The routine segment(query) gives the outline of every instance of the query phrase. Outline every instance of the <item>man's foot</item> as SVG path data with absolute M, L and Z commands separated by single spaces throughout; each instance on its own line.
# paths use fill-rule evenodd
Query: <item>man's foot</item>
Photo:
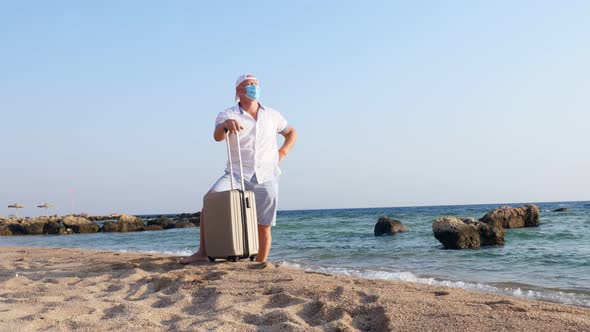
M 268 267 L 268 263 L 266 262 L 258 262 L 249 266 L 250 269 L 264 269 Z
M 185 257 L 179 260 L 179 263 L 183 265 L 184 265 L 196 262 L 204 262 L 208 261 L 208 257 L 204 254 L 200 252 L 199 252 L 187 257 Z

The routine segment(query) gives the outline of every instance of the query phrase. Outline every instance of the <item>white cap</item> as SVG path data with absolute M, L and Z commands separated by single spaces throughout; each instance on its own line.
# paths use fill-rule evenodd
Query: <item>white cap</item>
M 239 76 L 236 81 L 235 87 L 237 88 L 240 84 L 246 80 L 251 79 L 257 80 L 257 79 L 253 74 L 247 73 L 249 74 L 244 74 Z M 235 101 L 238 102 L 239 100 L 239 98 L 236 91 L 235 97 Z

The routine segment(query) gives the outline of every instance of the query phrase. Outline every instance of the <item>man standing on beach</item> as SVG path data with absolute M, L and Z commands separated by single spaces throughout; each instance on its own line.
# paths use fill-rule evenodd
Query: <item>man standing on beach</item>
M 275 225 L 278 199 L 278 183 L 281 172 L 278 165 L 293 147 L 297 139 L 297 133 L 293 127 L 289 126 L 284 117 L 277 111 L 262 105 L 258 102 L 260 91 L 258 80 L 251 74 L 246 74 L 238 77 L 235 86 L 235 96 L 237 104 L 218 114 L 215 124 L 214 138 L 217 142 L 225 140 L 225 131 L 240 135 L 240 143 L 243 165 L 244 178 L 246 189 L 255 193 L 258 222 L 259 250 L 256 261 L 266 262 L 271 246 L 271 227 Z M 195 254 L 182 259 L 179 263 L 186 264 L 198 261 L 207 261 L 207 255 L 205 247 L 204 230 L 206 226 L 206 218 L 201 211 L 200 230 L 200 248 Z M 232 178 L 236 187 L 240 187 L 239 174 L 230 175 L 229 164 L 224 173 L 213 185 L 208 193 L 230 190 Z M 283 135 L 285 139 L 283 145 L 278 149 L 277 134 Z M 232 160 L 237 160 L 233 155 L 237 150 L 236 142 L 232 140 Z

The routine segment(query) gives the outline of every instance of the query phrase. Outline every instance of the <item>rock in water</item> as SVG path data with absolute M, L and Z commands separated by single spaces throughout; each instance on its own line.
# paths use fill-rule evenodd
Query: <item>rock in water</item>
M 553 212 L 568 212 L 568 208 L 562 207 L 564 208 L 558 208 L 551 211 Z
M 106 221 L 103 225 L 101 229 L 101 232 L 117 232 L 118 230 L 118 224 L 112 221 Z
M 455 249 L 478 248 L 480 247 L 479 233 L 477 229 L 473 224 L 476 221 L 472 218 L 448 217 L 441 217 L 434 220 L 432 227 L 435 238 L 440 241 L 445 249 Z
M 150 231 L 163 230 L 163 228 L 161 226 L 153 224 L 154 225 L 148 225 L 144 227 L 145 232 L 146 231 Z
M 200 215 L 196 217 L 192 217 L 188 219 L 188 222 L 190 222 L 196 226 L 200 226 Z
M 0 236 L 9 236 L 13 235 L 13 234 L 10 229 L 7 225 L 0 225 Z
M 57 222 L 53 221 L 49 221 L 44 227 L 43 232 L 43 234 L 69 234 L 66 230 L 66 228 L 61 224 Z
M 118 232 L 128 232 L 143 231 L 145 226 L 142 220 L 137 217 L 129 215 L 121 215 L 117 223 L 118 228 Z
M 62 218 L 61 222 L 66 228 L 70 228 L 76 233 L 95 233 L 99 231 L 100 227 L 95 223 L 84 218 L 80 217 L 70 216 Z
M 478 229 L 480 236 L 480 246 L 491 246 L 504 245 L 505 243 L 504 237 L 505 233 L 504 228 L 493 225 L 489 225 L 484 223 L 478 220 L 476 225 Z
M 535 205 L 525 205 L 525 206 L 514 208 L 507 206 L 503 206 L 488 213 L 479 220 L 487 224 L 493 224 L 505 228 L 535 227 L 539 225 L 539 207 Z
M 408 228 L 404 225 L 398 220 L 393 219 L 386 216 L 382 216 L 384 217 L 380 217 L 375 225 L 374 232 L 375 236 L 387 235 L 391 235 L 397 233 L 397 232 L 408 231 Z
M 25 230 L 22 226 L 20 222 L 16 220 L 10 220 L 6 222 L 5 222 L 4 226 L 6 227 L 11 234 L 12 235 L 25 235 L 27 234 Z
M 200 226 L 200 212 L 195 212 L 197 213 L 183 213 L 178 215 L 177 214 L 175 218 L 177 222 L 180 221 L 187 221 L 192 223 L 196 226 Z
M 43 229 L 47 221 L 45 220 L 39 220 L 35 218 L 20 218 L 22 219 L 11 220 L 5 223 L 5 224 L 13 235 L 39 235 L 43 234 Z
M 436 219 L 432 225 L 434 236 L 442 244 L 445 249 L 457 249 L 478 248 L 481 246 L 504 245 L 504 232 L 503 228 L 493 225 L 489 225 L 475 219 L 458 217 L 450 216 L 452 217 L 441 217 Z
M 22 222 L 21 225 L 26 234 L 31 235 L 39 235 L 44 234 L 44 229 L 48 221 L 43 219 L 29 219 Z
M 154 220 L 149 220 L 147 223 L 148 226 L 157 225 L 161 227 L 163 229 L 168 229 L 175 228 L 175 221 L 169 219 L 168 217 L 164 216 L 160 216 L 158 219 Z
M 197 227 L 194 224 L 188 221 L 180 221 L 175 223 L 175 228 L 190 228 Z

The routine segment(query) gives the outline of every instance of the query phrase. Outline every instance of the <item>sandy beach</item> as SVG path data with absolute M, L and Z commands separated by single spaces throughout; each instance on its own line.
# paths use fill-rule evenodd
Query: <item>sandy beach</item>
M 590 309 L 539 301 L 525 300 L 506 296 L 404 282 L 373 280 L 299 270 L 270 263 L 206 263 L 184 266 L 177 263 L 178 257 L 169 255 L 66 249 L 18 247 L 0 247 L 0 331 L 181 331 L 191 330 L 244 331 L 457 331 L 590 331 Z

